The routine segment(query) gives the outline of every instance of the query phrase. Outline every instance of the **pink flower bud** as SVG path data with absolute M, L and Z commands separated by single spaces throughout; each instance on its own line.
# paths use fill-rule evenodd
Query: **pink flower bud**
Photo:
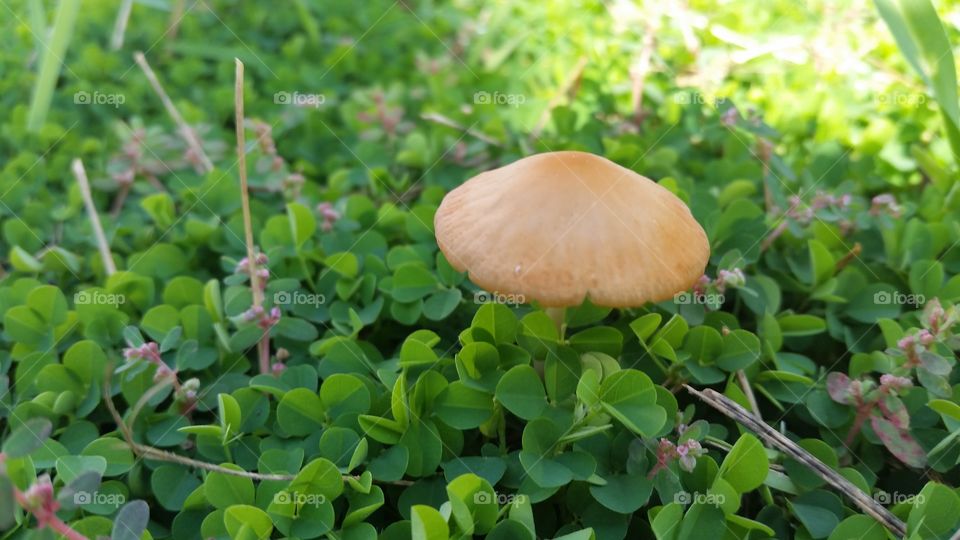
M 880 379 L 881 387 L 895 391 L 912 387 L 913 385 L 912 381 L 908 378 L 900 376 L 896 376 L 891 374 L 883 374 Z

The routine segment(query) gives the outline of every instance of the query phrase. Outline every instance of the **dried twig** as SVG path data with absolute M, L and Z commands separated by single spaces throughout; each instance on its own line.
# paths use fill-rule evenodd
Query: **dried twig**
M 253 299 L 253 308 L 262 309 L 264 299 L 257 267 L 257 261 L 254 248 L 254 243 L 247 176 L 244 106 L 244 64 L 237 58 L 235 62 L 235 115 L 237 152 L 238 160 L 238 172 L 240 177 L 242 210 L 247 254 L 247 266 Z M 265 374 L 270 372 L 269 327 L 267 327 L 257 344 L 258 350 L 258 360 L 260 373 Z
M 236 145 L 238 160 L 238 171 L 240 179 L 242 210 L 248 263 L 247 268 L 249 272 L 255 306 L 261 306 L 263 301 L 263 293 L 259 286 L 259 276 L 256 271 L 254 244 L 247 177 L 247 172 L 244 115 L 244 94 L 243 90 L 244 66 L 240 59 L 235 59 L 235 107 Z
M 485 143 L 499 147 L 504 147 L 503 143 L 484 133 L 458 123 L 452 119 L 438 113 L 424 113 L 420 117 L 427 121 L 455 129 L 463 132 Z
M 132 188 L 133 180 L 131 179 L 128 181 L 119 182 L 119 188 L 112 204 L 110 214 L 114 219 L 118 218 L 123 208 L 123 206 Z
M 135 442 L 132 435 L 132 430 L 123 419 L 112 400 L 111 391 L 111 374 L 113 370 L 111 365 L 106 371 L 103 387 L 103 399 L 110 415 L 120 431 L 124 441 L 134 453 L 146 459 L 176 463 L 189 467 L 262 481 L 292 481 L 296 475 L 284 474 L 265 474 L 229 468 L 211 463 L 198 460 Z M 409 486 L 414 482 L 403 480 L 384 482 L 392 485 Z M 354 479 L 359 480 L 359 476 L 342 475 L 343 480 Z
M 758 419 L 743 407 L 721 394 L 711 389 L 699 391 L 685 384 L 687 391 L 725 415 L 743 425 L 755 433 L 767 443 L 783 452 L 788 456 L 809 468 L 832 486 L 847 496 L 862 510 L 899 537 L 906 535 L 906 525 L 892 513 L 841 475 L 782 434 Z
M 131 428 L 123 419 L 112 400 L 111 391 L 110 375 L 112 371 L 112 366 L 106 370 L 103 388 L 103 398 L 106 406 L 114 422 L 118 427 L 124 440 L 133 452 L 147 459 L 177 463 L 183 465 L 204 470 L 249 478 L 256 480 L 268 480 L 289 481 L 293 479 L 295 475 L 263 474 L 233 469 L 202 461 L 196 460 L 174 453 L 138 443 L 133 438 Z
M 532 139 L 538 138 L 543 129 L 546 125 L 550 118 L 551 112 L 565 100 L 572 100 L 579 88 L 583 73 L 588 63 L 588 58 L 582 55 L 558 93 L 555 95 L 541 115 L 530 135 Z
M 838 261 L 835 266 L 836 272 L 840 271 L 848 265 L 855 259 L 858 258 L 862 251 L 862 246 L 859 242 L 855 242 L 854 246 Z
M 744 371 L 742 370 L 737 370 L 736 374 L 739 383 L 743 391 L 746 396 L 751 409 L 756 417 L 762 420 L 762 416 L 759 409 L 758 403 L 749 381 Z
M 648 21 L 645 29 L 640 53 L 635 67 L 630 71 L 630 75 L 633 82 L 631 94 L 634 117 L 635 122 L 639 125 L 643 120 L 642 104 L 646 79 L 650 72 L 652 56 L 654 51 L 656 34 L 659 28 L 659 13 L 648 17 Z
M 214 167 L 211 161 L 204 151 L 196 132 L 188 125 L 166 93 L 142 52 L 134 52 L 134 59 L 146 76 L 151 86 L 158 95 L 166 110 L 173 119 L 190 149 L 202 165 L 202 172 L 209 173 Z
M 113 275 L 116 271 L 116 267 L 111 254 L 108 242 L 105 235 L 95 206 L 93 200 L 90 185 L 82 162 L 79 158 L 72 161 L 72 171 L 78 182 L 88 217 L 91 223 L 96 239 L 105 270 L 108 276 Z

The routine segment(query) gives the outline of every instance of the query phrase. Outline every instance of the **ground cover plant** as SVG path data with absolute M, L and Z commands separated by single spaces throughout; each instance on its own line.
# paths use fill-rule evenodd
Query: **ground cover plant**
M 955 352 L 960 348 L 960 110 L 953 48 L 960 38 L 960 4 L 944 0 L 713 2 L 504 2 L 436 1 L 306 2 L 8 0 L 0 4 L 0 413 L 0 534 L 3 538 L 488 539 L 960 539 L 960 410 Z M 445 196 L 473 176 L 541 152 L 586 151 L 654 180 L 686 205 L 706 235 L 710 254 L 702 278 L 665 301 L 613 309 L 584 302 L 561 312 L 515 290 L 482 290 L 441 253 L 433 220 Z M 533 199 L 513 206 L 534 216 L 543 206 Z

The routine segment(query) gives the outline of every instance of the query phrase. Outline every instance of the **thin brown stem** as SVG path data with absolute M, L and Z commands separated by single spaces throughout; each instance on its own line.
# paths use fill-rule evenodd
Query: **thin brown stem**
M 70 526 L 58 518 L 55 517 L 47 523 L 47 526 L 60 535 L 70 540 L 88 540 L 88 538 L 79 532 L 70 527 Z
M 178 126 L 182 136 L 189 147 L 201 164 L 201 172 L 208 173 L 213 170 L 214 166 L 204 151 L 198 136 L 181 115 L 165 91 L 156 75 L 148 63 L 143 53 L 139 51 L 133 54 L 135 61 L 144 73 L 149 83 L 160 99 L 167 112 Z
M 153 447 L 134 442 L 130 428 L 120 415 L 111 397 L 110 376 L 113 367 L 109 367 L 106 374 L 103 391 L 103 395 L 106 406 L 114 422 L 120 430 L 124 440 L 134 453 L 147 459 L 175 463 L 194 468 L 262 481 L 292 481 L 296 475 L 284 474 L 265 474 L 229 468 L 180 455 Z M 412 481 L 399 480 L 387 483 L 392 485 L 405 486 L 413 485 Z M 359 476 L 347 475 L 342 475 L 344 480 L 351 479 L 359 480 Z
M 113 275 L 116 271 L 116 267 L 111 254 L 108 242 L 105 235 L 93 200 L 90 185 L 82 162 L 79 158 L 73 160 L 72 165 L 73 173 L 78 183 L 87 213 L 93 229 L 105 270 L 108 276 Z
M 156 384 L 143 393 L 134 406 L 130 411 L 128 421 L 127 420 L 128 429 L 132 430 L 137 417 L 142 409 L 151 399 L 157 395 L 166 387 L 166 383 L 162 383 L 160 384 Z
M 41 527 L 48 527 L 60 535 L 69 540 L 88 540 L 88 538 L 72 528 L 58 517 L 54 512 L 49 509 L 33 509 L 30 502 L 24 494 L 15 485 L 13 488 L 13 495 L 16 502 L 28 513 L 35 515 Z
M 167 192 L 166 188 L 163 184 L 153 173 L 144 171 L 143 173 L 148 182 L 159 192 Z
M 643 122 L 643 113 L 642 108 L 646 79 L 651 70 L 651 62 L 656 42 L 656 33 L 659 28 L 659 13 L 649 15 L 642 42 L 640 54 L 634 68 L 630 70 L 630 76 L 632 80 L 631 100 L 635 122 L 639 125 Z
M 870 405 L 866 406 L 862 406 L 858 407 L 855 418 L 847 435 L 844 442 L 845 447 L 849 448 L 852 447 L 855 438 L 861 430 L 863 425 L 870 414 Z
M 257 272 L 249 194 L 247 175 L 247 167 L 245 147 L 244 106 L 244 91 L 243 87 L 244 71 L 244 65 L 239 59 L 235 59 L 236 64 L 235 79 L 235 106 L 236 146 L 238 158 L 238 170 L 240 181 L 242 210 L 247 258 L 247 269 L 249 273 L 254 306 L 262 306 L 263 298 L 263 293 L 260 287 L 260 280 Z
M 749 381 L 744 371 L 742 370 L 737 370 L 736 375 L 739 383 L 746 397 L 751 409 L 757 418 L 763 419 L 762 418 L 756 398 Z
M 770 248 L 773 244 L 787 229 L 789 225 L 788 219 L 785 215 L 780 218 L 782 220 L 775 228 L 761 243 L 760 248 L 761 252 L 765 251 Z
M 848 265 L 854 260 L 858 258 L 862 251 L 862 246 L 859 242 L 855 242 L 854 246 L 835 264 L 836 272 L 840 271 Z
M 699 391 L 688 385 L 684 385 L 687 391 L 723 414 L 746 427 L 755 433 L 768 444 L 810 469 L 832 486 L 852 500 L 859 508 L 872 517 L 900 538 L 906 535 L 906 524 L 851 482 L 785 436 L 762 421 L 738 404 L 725 396 L 711 389 Z
M 588 58 L 582 55 L 573 69 L 557 93 L 549 103 L 547 107 L 542 113 L 530 135 L 531 139 L 537 139 L 550 119 L 551 114 L 553 110 L 565 101 L 573 99 L 578 91 L 584 70 L 588 64 Z
M 111 217 L 116 218 L 118 217 L 131 190 L 133 181 L 121 183 L 113 202 L 110 213 Z
M 505 146 L 502 142 L 482 132 L 458 123 L 450 118 L 438 113 L 422 113 L 421 118 L 427 121 L 461 131 L 483 142 L 493 146 L 501 147 Z
M 238 165 L 241 187 L 241 197 L 244 229 L 247 254 L 247 268 L 249 275 L 254 307 L 262 309 L 263 301 L 263 293 L 257 268 L 254 245 L 247 174 L 244 113 L 244 65 L 239 59 L 235 59 L 235 116 Z M 257 345 L 259 370 L 262 375 L 270 372 L 269 328 L 265 328 L 263 335 Z

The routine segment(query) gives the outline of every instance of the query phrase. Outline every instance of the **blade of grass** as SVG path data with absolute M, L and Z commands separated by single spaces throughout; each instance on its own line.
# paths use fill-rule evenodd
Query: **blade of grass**
M 956 159 L 960 162 L 960 99 L 957 92 L 957 79 L 954 56 L 950 42 L 939 16 L 929 0 L 901 0 L 904 17 L 917 40 L 922 54 L 931 72 L 931 80 L 933 91 L 945 123 L 945 129 Z
M 111 50 L 118 50 L 123 46 L 124 38 L 130 15 L 132 10 L 133 0 L 123 0 L 119 9 L 115 23 L 114 30 L 111 39 Z
M 47 31 L 46 26 L 47 22 L 42 0 L 31 0 L 28 2 L 29 14 L 28 12 L 29 20 L 30 30 L 34 37 L 35 43 L 35 53 L 37 58 L 41 58 L 43 51 L 43 37 Z
M 879 13 L 889 28 L 901 52 L 907 61 L 923 80 L 925 84 L 929 86 L 929 78 L 919 60 L 920 54 L 908 27 L 893 0 L 874 0 Z
M 932 3 L 928 0 L 901 0 L 899 10 L 892 0 L 874 0 L 881 15 L 889 27 L 901 51 L 911 65 L 931 89 L 944 121 L 944 128 L 956 161 L 960 164 L 960 101 L 957 90 L 957 79 L 954 56 L 950 42 L 943 25 Z
M 43 49 L 42 58 L 37 78 L 34 85 L 30 108 L 28 113 L 27 126 L 28 130 L 32 132 L 38 131 L 44 123 L 51 105 L 54 91 L 63 63 L 63 59 L 70 41 L 81 4 L 81 0 L 60 0 L 55 18 L 53 30 L 49 40 L 49 44 L 44 44 L 44 34 L 40 33 L 40 44 Z
M 319 27 L 308 6 L 303 0 L 295 0 L 295 6 L 297 11 L 298 17 L 311 40 L 315 44 L 319 44 L 321 39 Z

